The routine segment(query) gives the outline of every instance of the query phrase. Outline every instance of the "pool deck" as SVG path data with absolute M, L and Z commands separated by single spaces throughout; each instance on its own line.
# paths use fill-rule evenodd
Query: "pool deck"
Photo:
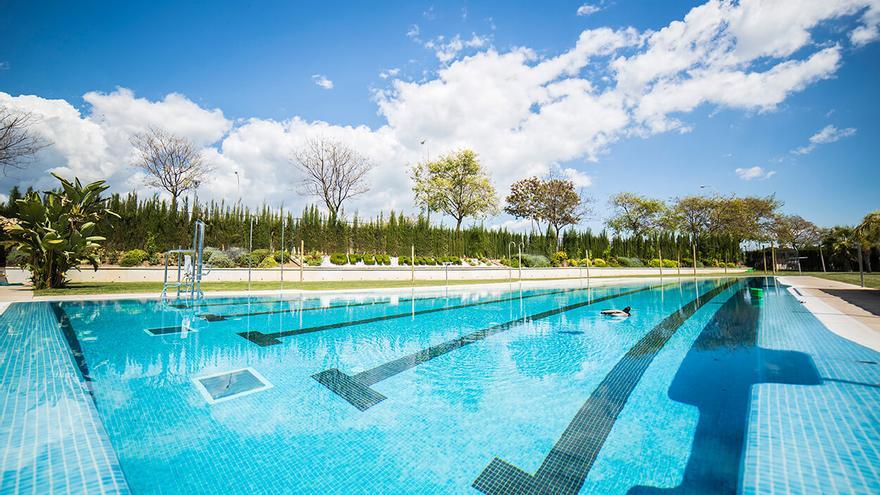
M 855 285 L 808 276 L 783 276 L 777 278 L 780 282 L 795 289 L 794 295 L 829 329 L 840 336 L 876 351 L 880 351 L 880 291 Z

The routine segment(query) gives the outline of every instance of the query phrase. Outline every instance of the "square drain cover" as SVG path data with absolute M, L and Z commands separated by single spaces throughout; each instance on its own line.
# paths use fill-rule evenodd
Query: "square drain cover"
M 213 404 L 271 388 L 271 384 L 252 367 L 231 371 L 227 371 L 195 378 L 193 380 L 206 401 Z

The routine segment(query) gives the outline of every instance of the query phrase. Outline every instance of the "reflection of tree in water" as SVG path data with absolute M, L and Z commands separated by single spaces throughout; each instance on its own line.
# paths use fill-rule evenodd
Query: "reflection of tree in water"
M 697 406 L 700 412 L 699 420 L 682 484 L 671 490 L 640 486 L 632 488 L 629 493 L 665 492 L 690 493 L 736 493 L 740 466 L 743 454 L 752 385 L 760 383 L 775 383 L 817 385 L 822 383 L 812 359 L 801 352 L 764 349 L 756 346 L 760 309 L 747 298 L 745 290 L 736 294 L 724 304 L 705 327 L 684 359 L 669 390 L 669 396 L 672 400 Z

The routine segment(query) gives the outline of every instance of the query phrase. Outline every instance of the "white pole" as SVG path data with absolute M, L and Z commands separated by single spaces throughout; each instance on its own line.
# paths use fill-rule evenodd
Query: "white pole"
M 415 264 L 414 255 L 415 251 L 414 249 L 414 245 L 411 245 L 411 255 L 410 259 L 411 267 L 411 280 L 414 286 L 415 278 L 415 268 L 414 270 Z
M 304 264 L 304 240 L 301 240 L 300 253 L 300 282 L 303 282 L 304 278 L 303 276 Z
M 519 273 L 519 277 L 520 283 L 522 280 L 522 248 L 523 246 L 521 241 L 518 246 L 519 252 L 519 268 L 518 266 Z
M 284 291 L 283 290 L 284 282 L 284 264 L 286 260 L 285 257 L 285 236 L 286 218 L 284 215 L 283 206 L 281 212 L 282 218 L 281 241 L 281 256 L 280 279 L 280 290 Z
M 251 289 L 251 281 L 252 259 L 252 251 L 253 253 L 252 244 L 253 230 L 254 218 L 250 216 L 249 244 L 248 259 L 248 291 L 252 290 Z

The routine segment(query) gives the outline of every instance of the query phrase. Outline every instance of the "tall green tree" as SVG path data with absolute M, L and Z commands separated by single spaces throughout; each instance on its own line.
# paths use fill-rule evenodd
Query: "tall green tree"
M 662 218 L 666 207 L 662 201 L 628 192 L 623 192 L 614 195 L 608 200 L 612 213 L 606 224 L 615 232 L 627 234 L 634 237 L 643 237 L 659 227 Z
M 434 211 L 441 211 L 456 220 L 456 232 L 460 231 L 463 219 L 470 217 L 479 217 L 496 212 L 498 203 L 495 190 L 487 173 L 480 164 L 474 151 L 467 149 L 441 156 L 437 161 L 421 163 L 413 168 L 411 176 L 414 184 L 413 191 L 417 202 L 426 205 Z
M 4 221 L 4 231 L 10 239 L 5 242 L 27 256 L 26 267 L 31 271 L 31 280 L 35 289 L 62 287 L 66 282 L 65 274 L 71 269 L 78 269 L 81 263 L 88 262 L 96 271 L 99 265 L 98 250 L 105 238 L 94 234 L 97 228 L 111 216 L 117 215 L 106 207 L 108 199 L 100 196 L 108 187 L 103 180 L 84 185 L 77 178 L 72 182 L 53 174 L 61 183 L 61 189 L 42 193 L 30 192 L 24 198 L 16 200 L 17 216 Z
M 557 240 L 557 246 L 562 243 L 561 230 L 567 226 L 579 223 L 589 211 L 589 199 L 583 197 L 576 191 L 573 181 L 555 178 L 543 180 L 536 177 L 532 177 L 515 182 L 511 187 L 511 191 L 506 200 L 505 212 L 517 218 L 529 219 L 537 223 L 546 222 L 553 229 L 553 233 Z

